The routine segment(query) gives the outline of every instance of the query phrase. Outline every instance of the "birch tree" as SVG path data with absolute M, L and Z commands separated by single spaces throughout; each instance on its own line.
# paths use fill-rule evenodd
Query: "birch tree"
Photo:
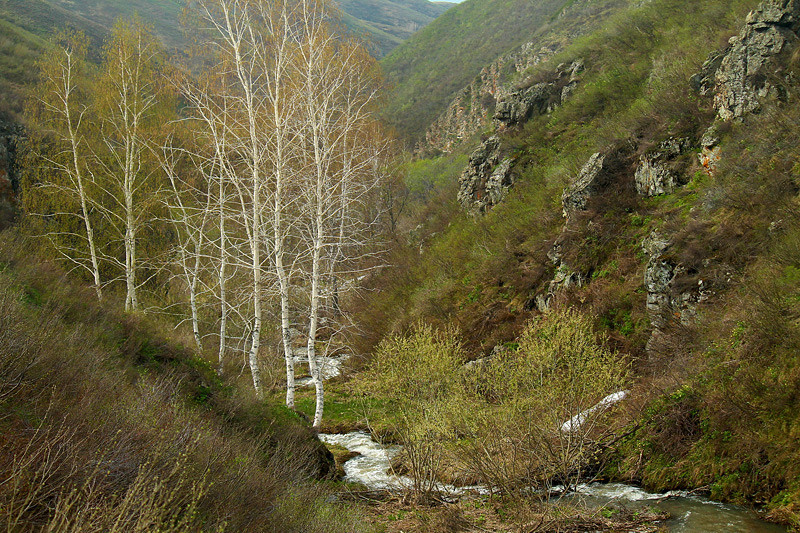
M 50 177 L 42 184 L 58 195 L 64 195 L 77 201 L 78 211 L 64 213 L 77 217 L 81 222 L 83 234 L 70 233 L 86 244 L 77 249 L 56 237 L 63 235 L 66 230 L 62 227 L 50 231 L 51 240 L 62 256 L 86 271 L 91 275 L 98 299 L 102 299 L 102 286 L 97 246 L 94 234 L 93 213 L 95 199 L 92 193 L 94 177 L 88 161 L 90 150 L 87 144 L 87 133 L 90 127 L 89 109 L 86 92 L 87 79 L 86 67 L 87 40 L 84 34 L 67 32 L 55 36 L 55 46 L 44 53 L 38 64 L 40 80 L 35 88 L 27 110 L 27 117 L 33 131 L 38 131 L 49 137 L 47 146 L 38 155 L 50 172 Z
M 97 158 L 102 163 L 107 203 L 104 207 L 104 213 L 124 244 L 124 260 L 112 259 L 123 268 L 126 290 L 125 311 L 136 310 L 139 306 L 137 273 L 140 267 L 137 252 L 137 235 L 147 216 L 146 204 L 158 194 L 147 190 L 155 172 L 147 137 L 153 136 L 157 122 L 156 111 L 159 104 L 160 90 L 157 72 L 160 50 L 150 30 L 139 19 L 129 21 L 121 20 L 116 23 L 106 47 L 106 55 L 100 83 L 98 104 L 102 122 L 102 150 L 98 149 Z
M 302 96 L 300 100 L 303 141 L 303 195 L 305 216 L 304 233 L 310 264 L 305 268 L 308 297 L 308 330 L 307 349 L 309 366 L 316 393 L 314 427 L 320 427 L 324 409 L 324 387 L 316 350 L 318 329 L 323 308 L 323 286 L 326 282 L 335 289 L 329 296 L 336 302 L 338 270 L 348 257 L 346 252 L 356 250 L 364 244 L 362 231 L 364 224 L 373 222 L 354 216 L 377 184 L 382 154 L 381 135 L 369 136 L 367 132 L 375 134 L 373 113 L 378 97 L 380 85 L 375 74 L 375 66 L 362 46 L 342 38 L 330 25 L 332 10 L 324 2 L 302 2 L 305 38 L 300 49 L 298 71 Z
M 194 235 L 193 242 L 197 257 L 206 260 L 214 273 L 213 290 L 219 303 L 218 346 L 218 374 L 223 375 L 229 338 L 229 321 L 231 317 L 239 315 L 238 307 L 230 299 L 228 285 L 237 272 L 239 241 L 235 227 L 238 218 L 230 204 L 237 204 L 234 185 L 237 179 L 237 173 L 234 167 L 235 153 L 229 140 L 233 128 L 228 128 L 229 120 L 226 105 L 230 103 L 220 88 L 221 79 L 217 72 L 205 76 L 181 79 L 178 86 L 188 102 L 186 127 L 189 145 L 183 148 L 197 176 L 197 184 L 188 184 L 175 173 L 175 181 L 182 190 L 189 192 L 189 209 L 193 210 L 194 216 L 181 217 L 180 225 L 188 226 L 185 231 Z M 198 313 L 196 306 L 192 304 L 190 292 L 190 302 L 193 323 Z M 174 147 L 165 147 L 165 153 L 174 153 Z M 200 325 L 193 325 L 196 332 Z M 240 208 L 245 202 L 239 201 Z M 199 267 L 193 271 L 200 273 Z M 184 213 L 184 207 L 178 213 Z
M 374 126 L 373 112 L 380 86 L 375 63 L 360 45 L 342 37 L 330 23 L 338 14 L 323 1 L 198 0 L 194 3 L 202 25 L 209 29 L 209 48 L 214 53 L 209 70 L 217 74 L 220 84 L 183 88 L 196 118 L 202 122 L 220 160 L 220 166 L 240 205 L 228 220 L 240 220 L 249 247 L 247 268 L 251 271 L 252 329 L 249 362 L 257 395 L 262 395 L 258 354 L 262 333 L 264 300 L 272 295 L 279 314 L 280 335 L 286 369 L 286 404 L 295 408 L 295 372 L 291 333 L 293 317 L 302 314 L 307 321 L 309 365 L 317 392 L 316 425 L 320 423 L 325 398 L 316 351 L 317 332 L 324 303 L 323 286 L 336 275 L 357 240 L 355 233 L 366 221 L 355 214 L 366 200 L 383 150 L 366 131 Z M 305 293 L 307 298 L 298 301 L 296 293 Z
M 197 106 L 204 108 L 206 126 L 216 129 L 217 146 L 223 135 L 231 142 L 226 144 L 228 151 L 220 155 L 222 161 L 228 161 L 229 176 L 240 202 L 240 216 L 249 247 L 249 266 L 252 277 L 252 327 L 249 361 L 254 387 L 258 396 L 263 397 L 259 353 L 263 323 L 263 299 L 269 281 L 265 279 L 265 267 L 270 260 L 269 235 L 282 234 L 283 181 L 287 155 L 285 89 L 289 51 L 293 43 L 286 3 L 257 0 L 199 0 L 195 4 L 201 20 L 210 30 L 210 43 L 215 54 L 211 68 L 220 74 L 222 80 L 213 99 L 204 101 L 203 91 L 187 91 Z M 273 240 L 273 248 L 278 247 L 276 271 L 281 272 L 282 240 Z M 293 397 L 286 401 L 293 407 Z

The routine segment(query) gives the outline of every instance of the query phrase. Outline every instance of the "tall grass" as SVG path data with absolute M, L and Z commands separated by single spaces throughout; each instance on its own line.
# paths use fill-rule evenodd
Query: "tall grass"
M 268 531 L 369 531 L 356 510 L 326 502 L 326 492 L 312 480 L 330 469 L 327 453 L 295 415 L 280 407 L 260 403 L 219 381 L 206 363 L 166 335 L 165 327 L 137 316 L 122 316 L 113 311 L 114 306 L 97 304 L 87 287 L 76 286 L 53 264 L 37 264 L 37 258 L 25 252 L 33 247 L 7 232 L 0 236 L 0 376 L 0 526 L 9 531 Z

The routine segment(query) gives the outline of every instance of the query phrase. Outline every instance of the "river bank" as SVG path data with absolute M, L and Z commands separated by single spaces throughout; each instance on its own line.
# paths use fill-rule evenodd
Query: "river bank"
M 702 533 L 716 531 L 736 533 L 777 533 L 787 531 L 783 527 L 763 521 L 752 511 L 742 507 L 715 502 L 696 494 L 684 491 L 650 493 L 638 487 L 619 483 L 595 483 L 579 485 L 574 493 L 552 499 L 549 506 L 534 506 L 515 504 L 491 498 L 489 488 L 476 486 L 462 487 L 440 485 L 440 505 L 425 509 L 407 502 L 406 496 L 414 484 L 410 478 L 392 473 L 392 461 L 403 449 L 398 445 L 382 446 L 362 430 L 344 434 L 320 434 L 320 440 L 329 445 L 343 448 L 356 455 L 343 463 L 344 481 L 362 486 L 371 491 L 383 492 L 387 501 L 376 502 L 373 511 L 377 517 L 383 516 L 393 526 L 386 531 L 506 531 L 511 522 L 526 522 L 530 531 L 664 531 L 672 533 Z M 435 524 L 446 529 L 429 529 Z M 417 529 L 427 522 L 427 528 Z

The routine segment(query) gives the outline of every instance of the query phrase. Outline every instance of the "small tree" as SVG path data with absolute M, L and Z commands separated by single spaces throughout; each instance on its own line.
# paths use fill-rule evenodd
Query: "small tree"
M 562 485 L 565 491 L 573 490 L 589 473 L 603 444 L 616 434 L 608 416 L 614 395 L 622 391 L 628 381 L 628 363 L 624 357 L 603 347 L 596 339 L 590 318 L 571 309 L 545 315 L 530 322 L 519 339 L 518 349 L 506 348 L 491 358 L 474 376 L 473 388 L 483 399 L 484 409 L 476 410 L 470 421 L 473 435 L 468 452 L 483 473 L 492 473 L 487 481 L 508 491 L 534 486 L 547 496 L 555 483 Z
M 455 415 L 469 405 L 458 374 L 466 358 L 455 329 L 437 330 L 429 325 L 417 324 L 408 335 L 394 337 L 384 340 L 379 346 L 370 367 L 360 379 L 360 388 L 364 391 L 387 400 L 398 409 L 399 417 L 395 428 L 404 446 L 413 483 L 413 492 L 420 499 L 429 499 L 438 488 L 436 475 L 447 456 L 445 444 L 456 436 L 455 422 L 462 417 Z

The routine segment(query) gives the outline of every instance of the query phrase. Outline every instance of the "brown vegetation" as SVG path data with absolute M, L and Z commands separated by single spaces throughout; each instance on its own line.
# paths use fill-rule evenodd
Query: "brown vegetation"
M 346 519 L 343 508 L 324 503 L 324 491 L 307 480 L 327 473 L 331 465 L 316 438 L 286 409 L 254 401 L 219 381 L 208 363 L 163 332 L 165 326 L 136 315 L 121 316 L 113 303 L 98 304 L 88 287 L 75 287 L 60 269 L 48 263 L 36 265 L 36 255 L 30 255 L 31 243 L 6 232 L 0 250 L 0 350 L 3 354 L 0 375 L 0 522 L 10 530 L 107 531 L 188 531 L 228 529 L 234 531 L 363 531 L 355 514 Z

